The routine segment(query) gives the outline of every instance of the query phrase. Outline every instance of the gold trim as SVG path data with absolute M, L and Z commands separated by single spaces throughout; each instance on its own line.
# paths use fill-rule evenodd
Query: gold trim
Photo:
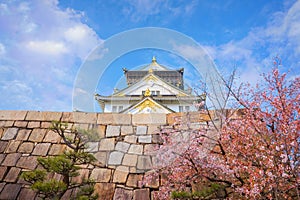
M 144 96 L 148 97 L 151 96 L 151 92 L 149 88 L 147 88 L 144 94 Z
M 156 111 L 156 107 L 158 107 L 156 104 L 151 101 L 147 99 L 147 100 L 144 101 L 144 102 L 134 108 L 140 109 L 139 110 L 139 112 L 143 110 L 148 107 L 152 109 L 154 111 Z

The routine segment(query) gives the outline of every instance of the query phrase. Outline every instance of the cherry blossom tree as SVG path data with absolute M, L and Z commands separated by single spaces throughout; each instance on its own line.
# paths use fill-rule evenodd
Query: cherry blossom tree
M 264 75 L 264 82 L 253 89 L 247 86 L 235 91 L 232 86 L 233 81 L 226 82 L 227 92 L 226 98 L 235 100 L 238 109 L 229 110 L 224 108 L 217 111 L 203 111 L 210 117 L 211 121 L 204 123 L 199 127 L 195 128 L 187 122 L 180 126 L 174 125 L 175 128 L 167 128 L 161 131 L 164 142 L 158 150 L 157 163 L 157 169 L 148 179 L 160 176 L 162 185 L 156 195 L 156 199 L 213 199 L 217 198 L 228 199 L 300 199 L 300 173 L 299 169 L 300 161 L 300 121 L 299 117 L 300 109 L 300 76 L 287 81 L 286 74 L 279 73 L 278 67 L 275 67 L 270 74 Z M 237 112 L 243 113 L 237 116 Z

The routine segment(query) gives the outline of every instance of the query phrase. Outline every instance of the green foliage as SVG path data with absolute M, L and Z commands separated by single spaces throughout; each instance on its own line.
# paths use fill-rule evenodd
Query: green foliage
M 58 181 L 54 179 L 50 179 L 49 181 L 44 180 L 42 181 L 38 181 L 33 184 L 32 184 L 31 188 L 37 191 L 42 194 L 46 197 L 50 199 L 60 199 L 61 195 L 65 193 L 68 188 L 68 186 L 62 181 Z
M 86 144 L 90 139 L 96 140 L 95 132 L 90 133 L 89 131 L 72 129 L 68 130 L 68 124 L 59 122 L 53 122 L 51 129 L 60 135 L 66 144 L 71 150 L 65 152 L 60 155 L 49 157 L 41 157 L 37 159 L 38 163 L 45 169 L 41 169 L 24 172 L 20 175 L 23 179 L 31 184 L 31 189 L 37 191 L 40 197 L 44 199 L 60 199 L 69 189 L 77 189 L 77 192 L 73 198 L 76 200 L 92 200 L 97 199 L 97 195 L 94 194 L 94 183 L 91 179 L 81 181 L 81 183 L 71 182 L 71 178 L 79 175 L 80 165 L 87 164 L 92 164 L 97 160 L 92 154 L 85 152 Z M 60 175 L 61 179 L 59 180 L 47 176 L 49 173 L 53 175 L 54 174 Z

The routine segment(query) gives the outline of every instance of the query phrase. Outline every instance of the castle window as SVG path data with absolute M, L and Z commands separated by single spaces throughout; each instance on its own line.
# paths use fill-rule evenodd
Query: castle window
M 112 112 L 117 112 L 117 106 L 112 106 Z
M 123 110 L 123 106 L 119 106 L 118 112 L 121 112 Z

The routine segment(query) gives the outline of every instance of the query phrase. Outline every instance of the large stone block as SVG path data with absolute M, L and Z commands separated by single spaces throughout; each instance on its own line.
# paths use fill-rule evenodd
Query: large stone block
M 2 140 L 11 140 L 15 138 L 18 132 L 18 128 L 8 128 L 5 132 L 2 137 Z
M 28 122 L 26 121 L 15 121 L 14 126 L 14 127 L 18 127 L 23 128 L 27 127 Z
M 19 153 L 10 153 L 12 154 L 7 154 L 7 155 L 2 164 L 4 166 L 15 166 L 21 156 L 21 154 Z
M 61 119 L 62 113 L 60 112 L 49 112 L 33 111 L 28 111 L 26 118 L 26 120 L 31 121 L 59 121 Z
M 34 143 L 30 142 L 25 142 L 21 144 L 19 148 L 18 152 L 23 153 L 27 153 L 27 154 L 31 153 L 34 147 Z
M 7 111 L 3 110 L 1 111 L 0 112 L 0 120 L 24 120 L 27 113 L 27 111 Z
M 42 142 L 44 137 L 45 137 L 46 133 L 49 130 L 45 129 L 39 129 L 35 128 L 37 129 L 33 129 L 33 131 L 32 131 L 28 140 L 34 142 Z
M 141 143 L 151 143 L 152 140 L 152 136 L 151 135 L 147 135 L 145 136 L 139 136 L 138 138 L 138 142 Z
M 132 126 L 126 125 L 122 126 L 121 127 L 121 135 L 126 135 L 133 134 L 134 130 Z
M 115 184 L 111 183 L 96 183 L 94 189 L 95 187 L 95 193 L 98 194 L 98 200 L 112 200 L 113 198 L 113 197 L 115 190 Z
M 109 165 L 120 165 L 122 162 L 122 158 L 123 160 L 124 153 L 116 151 L 113 152 L 112 151 L 109 157 L 108 164 Z
M 137 136 L 135 135 L 126 135 L 124 139 L 124 141 L 130 143 L 134 143 L 134 145 L 137 141 Z
M 119 136 L 120 134 L 120 126 L 118 126 L 108 125 L 106 131 L 106 137 L 110 137 Z
M 128 151 L 130 144 L 125 142 L 118 142 L 116 145 L 115 150 L 120 151 L 126 153 Z
M 39 128 L 40 126 L 40 122 L 38 121 L 30 121 L 27 126 L 27 128 Z
M 159 148 L 159 145 L 155 144 L 148 144 L 144 146 L 144 154 L 147 155 L 156 155 Z
M 18 161 L 16 165 L 18 167 L 27 169 L 31 170 L 35 169 L 38 163 L 37 161 L 37 157 L 35 156 L 30 156 L 26 157 L 21 157 Z
M 62 116 L 61 120 L 65 122 L 83 123 L 90 124 L 96 124 L 97 122 L 97 113 L 93 113 L 79 112 L 64 112 L 62 115 Z
M 35 199 L 36 194 L 37 193 L 32 190 L 33 189 L 27 188 L 22 188 L 22 189 L 19 195 L 18 196 L 18 200 L 31 200 Z
M 1 193 L 0 194 L 0 199 L 7 200 L 12 200 L 17 199 L 17 196 L 21 188 L 21 184 L 6 184 Z
M 87 152 L 97 152 L 99 148 L 99 142 L 88 142 L 86 143 L 87 149 L 86 148 Z
M 128 177 L 126 184 L 126 186 L 136 188 L 140 187 L 142 185 L 141 183 L 143 179 L 143 175 L 139 174 L 129 174 Z
M 17 152 L 17 150 L 21 142 L 22 141 L 18 141 L 12 140 L 9 142 L 9 144 L 5 152 L 6 153 L 13 153 Z
M 25 129 L 20 129 L 17 134 L 16 140 L 27 140 L 29 137 L 32 131 L 33 130 Z
M 66 146 L 61 144 L 52 144 L 49 151 L 48 155 L 58 155 L 62 153 L 66 148 Z
M 3 153 L 8 145 L 9 142 L 7 141 L 0 141 L 0 153 Z
M 3 166 L 0 165 L 0 180 L 3 180 L 4 176 L 5 175 L 8 168 L 9 167 Z M 1 193 L 1 189 L 0 191 Z
M 152 169 L 152 164 L 150 156 L 139 156 L 138 158 L 137 169 L 144 170 L 148 170 Z
M 150 200 L 150 192 L 148 188 L 144 188 L 146 189 L 138 189 L 134 190 L 133 200 Z
M 137 162 L 137 155 L 131 154 L 125 154 L 123 160 L 122 165 L 128 166 L 132 166 L 132 167 L 136 166 Z
M 166 114 L 156 113 L 152 113 L 150 114 L 136 114 L 132 116 L 132 121 L 133 125 L 151 125 L 155 124 L 160 125 L 166 124 Z
M 131 200 L 133 196 L 133 192 L 132 190 L 128 190 L 121 188 L 116 188 L 113 200 Z
M 45 156 L 46 156 L 48 151 L 51 144 L 52 143 L 40 143 L 36 145 L 32 153 L 32 155 Z
M 95 157 L 100 164 L 105 165 L 107 164 L 107 154 L 109 154 L 105 151 L 101 152 L 98 152 L 94 154 Z
M 19 174 L 21 170 L 20 168 L 12 167 L 9 171 L 5 177 L 4 181 L 7 182 L 16 182 L 16 181 L 18 178 Z
M 126 182 L 129 171 L 129 168 L 124 166 L 118 166 L 114 172 L 113 178 L 113 182 L 116 183 L 124 183 Z
M 137 126 L 136 131 L 136 135 L 146 135 L 147 133 L 147 126 Z
M 45 138 L 44 137 L 43 142 L 58 143 L 59 143 L 62 138 L 63 137 L 59 136 L 59 134 L 51 130 L 50 129 L 47 133 L 46 131 Z
M 143 146 L 141 145 L 131 144 L 130 149 L 129 147 L 128 153 L 132 154 L 141 155 L 142 155 L 143 151 Z
M 98 117 L 97 124 L 110 125 L 130 125 L 131 123 L 131 115 L 129 114 L 122 114 L 104 113 L 100 113 L 102 114 L 98 114 Z
M 115 144 L 115 138 L 104 138 L 106 139 L 102 139 L 100 140 L 99 151 L 110 151 L 114 150 Z
M 94 168 L 92 172 L 90 178 L 94 180 L 96 182 L 109 182 L 111 178 L 112 170 L 104 168 Z

